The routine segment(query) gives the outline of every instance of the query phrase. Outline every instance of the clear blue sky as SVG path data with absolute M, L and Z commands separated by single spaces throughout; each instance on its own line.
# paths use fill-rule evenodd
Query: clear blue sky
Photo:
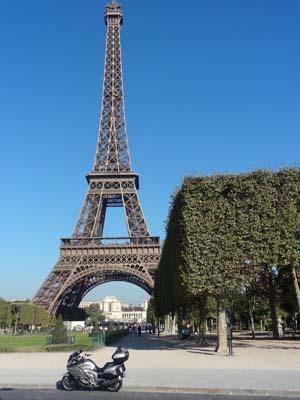
M 167 216 L 170 196 L 186 174 L 247 171 L 257 167 L 277 168 L 286 165 L 299 165 L 300 132 L 300 0 L 191 0 L 187 1 L 155 0 L 147 1 L 123 0 L 122 52 L 128 136 L 133 168 L 140 176 L 140 199 L 152 234 L 164 237 L 164 222 Z M 70 236 L 77 219 L 87 187 L 84 175 L 92 169 L 96 146 L 101 98 L 105 41 L 104 9 L 106 2 L 102 0 L 0 0 L 0 121 L 1 143 L 0 157 L 1 185 L 0 207 L 1 217 L 0 296 L 7 298 L 32 297 L 59 257 L 59 238 Z M 147 297 L 146 293 L 132 285 L 111 283 L 100 286 L 88 295 L 93 299 L 112 293 L 128 303 L 139 303 Z M 124 233 L 124 220 L 119 224 L 118 215 L 110 214 L 105 233 L 116 235 Z

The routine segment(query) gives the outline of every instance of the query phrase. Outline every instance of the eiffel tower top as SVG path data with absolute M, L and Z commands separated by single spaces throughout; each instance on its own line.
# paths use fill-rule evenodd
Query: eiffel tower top
M 123 14 L 121 10 L 121 4 L 118 3 L 114 0 L 112 0 L 111 3 L 107 4 L 105 14 L 105 23 L 120 23 L 122 26 L 123 20 Z
M 132 173 L 127 138 L 124 101 L 121 53 L 120 29 L 123 19 L 123 14 L 119 3 L 113 1 L 107 4 L 104 15 L 107 28 L 105 62 L 102 99 L 102 103 L 99 133 L 94 166 L 92 174 L 111 174 Z

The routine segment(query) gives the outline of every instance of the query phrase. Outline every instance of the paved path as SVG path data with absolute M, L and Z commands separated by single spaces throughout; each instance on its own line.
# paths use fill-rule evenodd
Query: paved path
M 150 390 L 180 390 L 184 389 L 209 391 L 214 390 L 222 390 L 229 393 L 233 390 L 261 391 L 263 393 L 270 393 L 284 391 L 296 391 L 300 393 L 300 341 L 290 340 L 274 341 L 270 339 L 252 341 L 244 339 L 234 339 L 234 357 L 215 354 L 213 345 L 206 347 L 199 347 L 195 341 L 181 341 L 172 336 L 156 336 L 145 334 L 140 337 L 129 335 L 118 343 L 130 350 L 130 357 L 127 363 L 127 376 L 123 386 L 128 389 L 137 388 L 146 388 Z M 55 387 L 55 383 L 59 380 L 64 372 L 68 353 L 1 353 L 0 358 L 0 387 L 26 385 L 48 387 Z M 101 349 L 93 353 L 93 359 L 100 365 L 109 360 L 115 346 Z

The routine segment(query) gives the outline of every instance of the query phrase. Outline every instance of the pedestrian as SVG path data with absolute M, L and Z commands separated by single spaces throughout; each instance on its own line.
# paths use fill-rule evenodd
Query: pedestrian
M 142 331 L 140 324 L 138 327 L 138 335 L 140 338 L 141 334 L 141 329 Z

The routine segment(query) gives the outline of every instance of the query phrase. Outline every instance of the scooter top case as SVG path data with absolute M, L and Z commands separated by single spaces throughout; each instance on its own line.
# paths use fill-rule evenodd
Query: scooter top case
M 123 349 L 120 347 L 118 347 L 114 353 L 113 352 L 112 358 L 115 364 L 119 365 L 122 364 L 127 361 L 129 357 L 129 353 L 127 349 Z

